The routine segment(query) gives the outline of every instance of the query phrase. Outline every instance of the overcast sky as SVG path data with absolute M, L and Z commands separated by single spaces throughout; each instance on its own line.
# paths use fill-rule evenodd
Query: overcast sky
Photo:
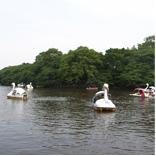
M 51 48 L 55 48 L 64 53 L 68 53 L 69 50 L 74 50 L 81 46 L 86 46 L 90 49 L 94 49 L 96 51 L 105 53 L 106 50 L 112 48 L 130 48 L 134 45 L 144 42 L 144 38 L 155 34 L 155 0 L 0 0 L 0 69 L 10 66 L 22 64 L 24 62 L 32 63 L 35 61 L 35 57 L 41 52 L 46 51 Z

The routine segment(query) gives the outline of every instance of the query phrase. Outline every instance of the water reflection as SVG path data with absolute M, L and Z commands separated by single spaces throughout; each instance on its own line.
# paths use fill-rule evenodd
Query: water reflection
M 146 102 L 150 100 L 150 98 L 143 98 L 135 97 L 131 97 L 132 100 L 136 102 L 141 102 L 139 101 L 145 102 L 146 100 Z
M 107 134 L 108 136 L 109 131 L 109 127 L 113 125 L 115 122 L 115 112 L 106 112 L 98 111 L 94 110 L 94 118 L 96 119 L 96 123 L 99 124 L 97 126 L 104 130 L 106 136 Z

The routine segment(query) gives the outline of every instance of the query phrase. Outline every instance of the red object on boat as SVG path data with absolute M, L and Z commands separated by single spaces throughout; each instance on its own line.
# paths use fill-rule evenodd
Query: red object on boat
M 134 89 L 135 90 L 131 93 L 133 94 L 130 94 L 130 96 L 137 97 L 145 98 L 149 97 L 149 93 L 144 91 L 145 90 L 141 88 L 138 88 Z
M 85 89 L 89 90 L 98 90 L 98 87 L 92 88 L 91 89 L 90 87 Z

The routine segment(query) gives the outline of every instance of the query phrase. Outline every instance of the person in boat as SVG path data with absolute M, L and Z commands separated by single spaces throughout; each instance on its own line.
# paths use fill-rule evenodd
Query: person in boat
M 93 102 L 95 103 L 98 99 L 100 99 L 104 98 L 104 94 L 101 94 L 101 96 L 97 96 L 96 99 L 95 97 Z
M 102 93 L 101 98 L 104 98 L 104 94 L 103 95 Z
M 17 94 L 16 93 L 16 90 L 14 90 L 12 94 L 13 95 Z

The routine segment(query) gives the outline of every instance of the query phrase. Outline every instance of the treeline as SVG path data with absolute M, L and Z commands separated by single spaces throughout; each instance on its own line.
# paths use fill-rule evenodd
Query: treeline
M 115 49 L 109 48 L 106 52 L 104 56 L 102 52 L 96 52 L 95 50 L 80 46 L 75 50 L 70 50 L 67 54 L 63 54 L 62 52 L 57 49 L 53 48 L 48 50 L 49 51 L 39 53 L 36 57 L 34 64 L 24 63 L 21 65 L 15 66 L 11 66 L 4 68 L 0 71 L 0 85 L 10 85 L 13 81 L 17 84 L 21 82 L 27 84 L 31 82 L 34 86 L 39 85 L 47 87 L 59 87 L 70 86 L 76 87 L 95 86 L 102 87 L 103 83 L 107 83 L 111 86 L 116 87 L 145 87 L 147 82 L 151 85 L 155 85 L 155 35 L 145 38 L 143 43 L 135 47 L 125 49 L 125 48 L 120 49 L 116 48 Z

